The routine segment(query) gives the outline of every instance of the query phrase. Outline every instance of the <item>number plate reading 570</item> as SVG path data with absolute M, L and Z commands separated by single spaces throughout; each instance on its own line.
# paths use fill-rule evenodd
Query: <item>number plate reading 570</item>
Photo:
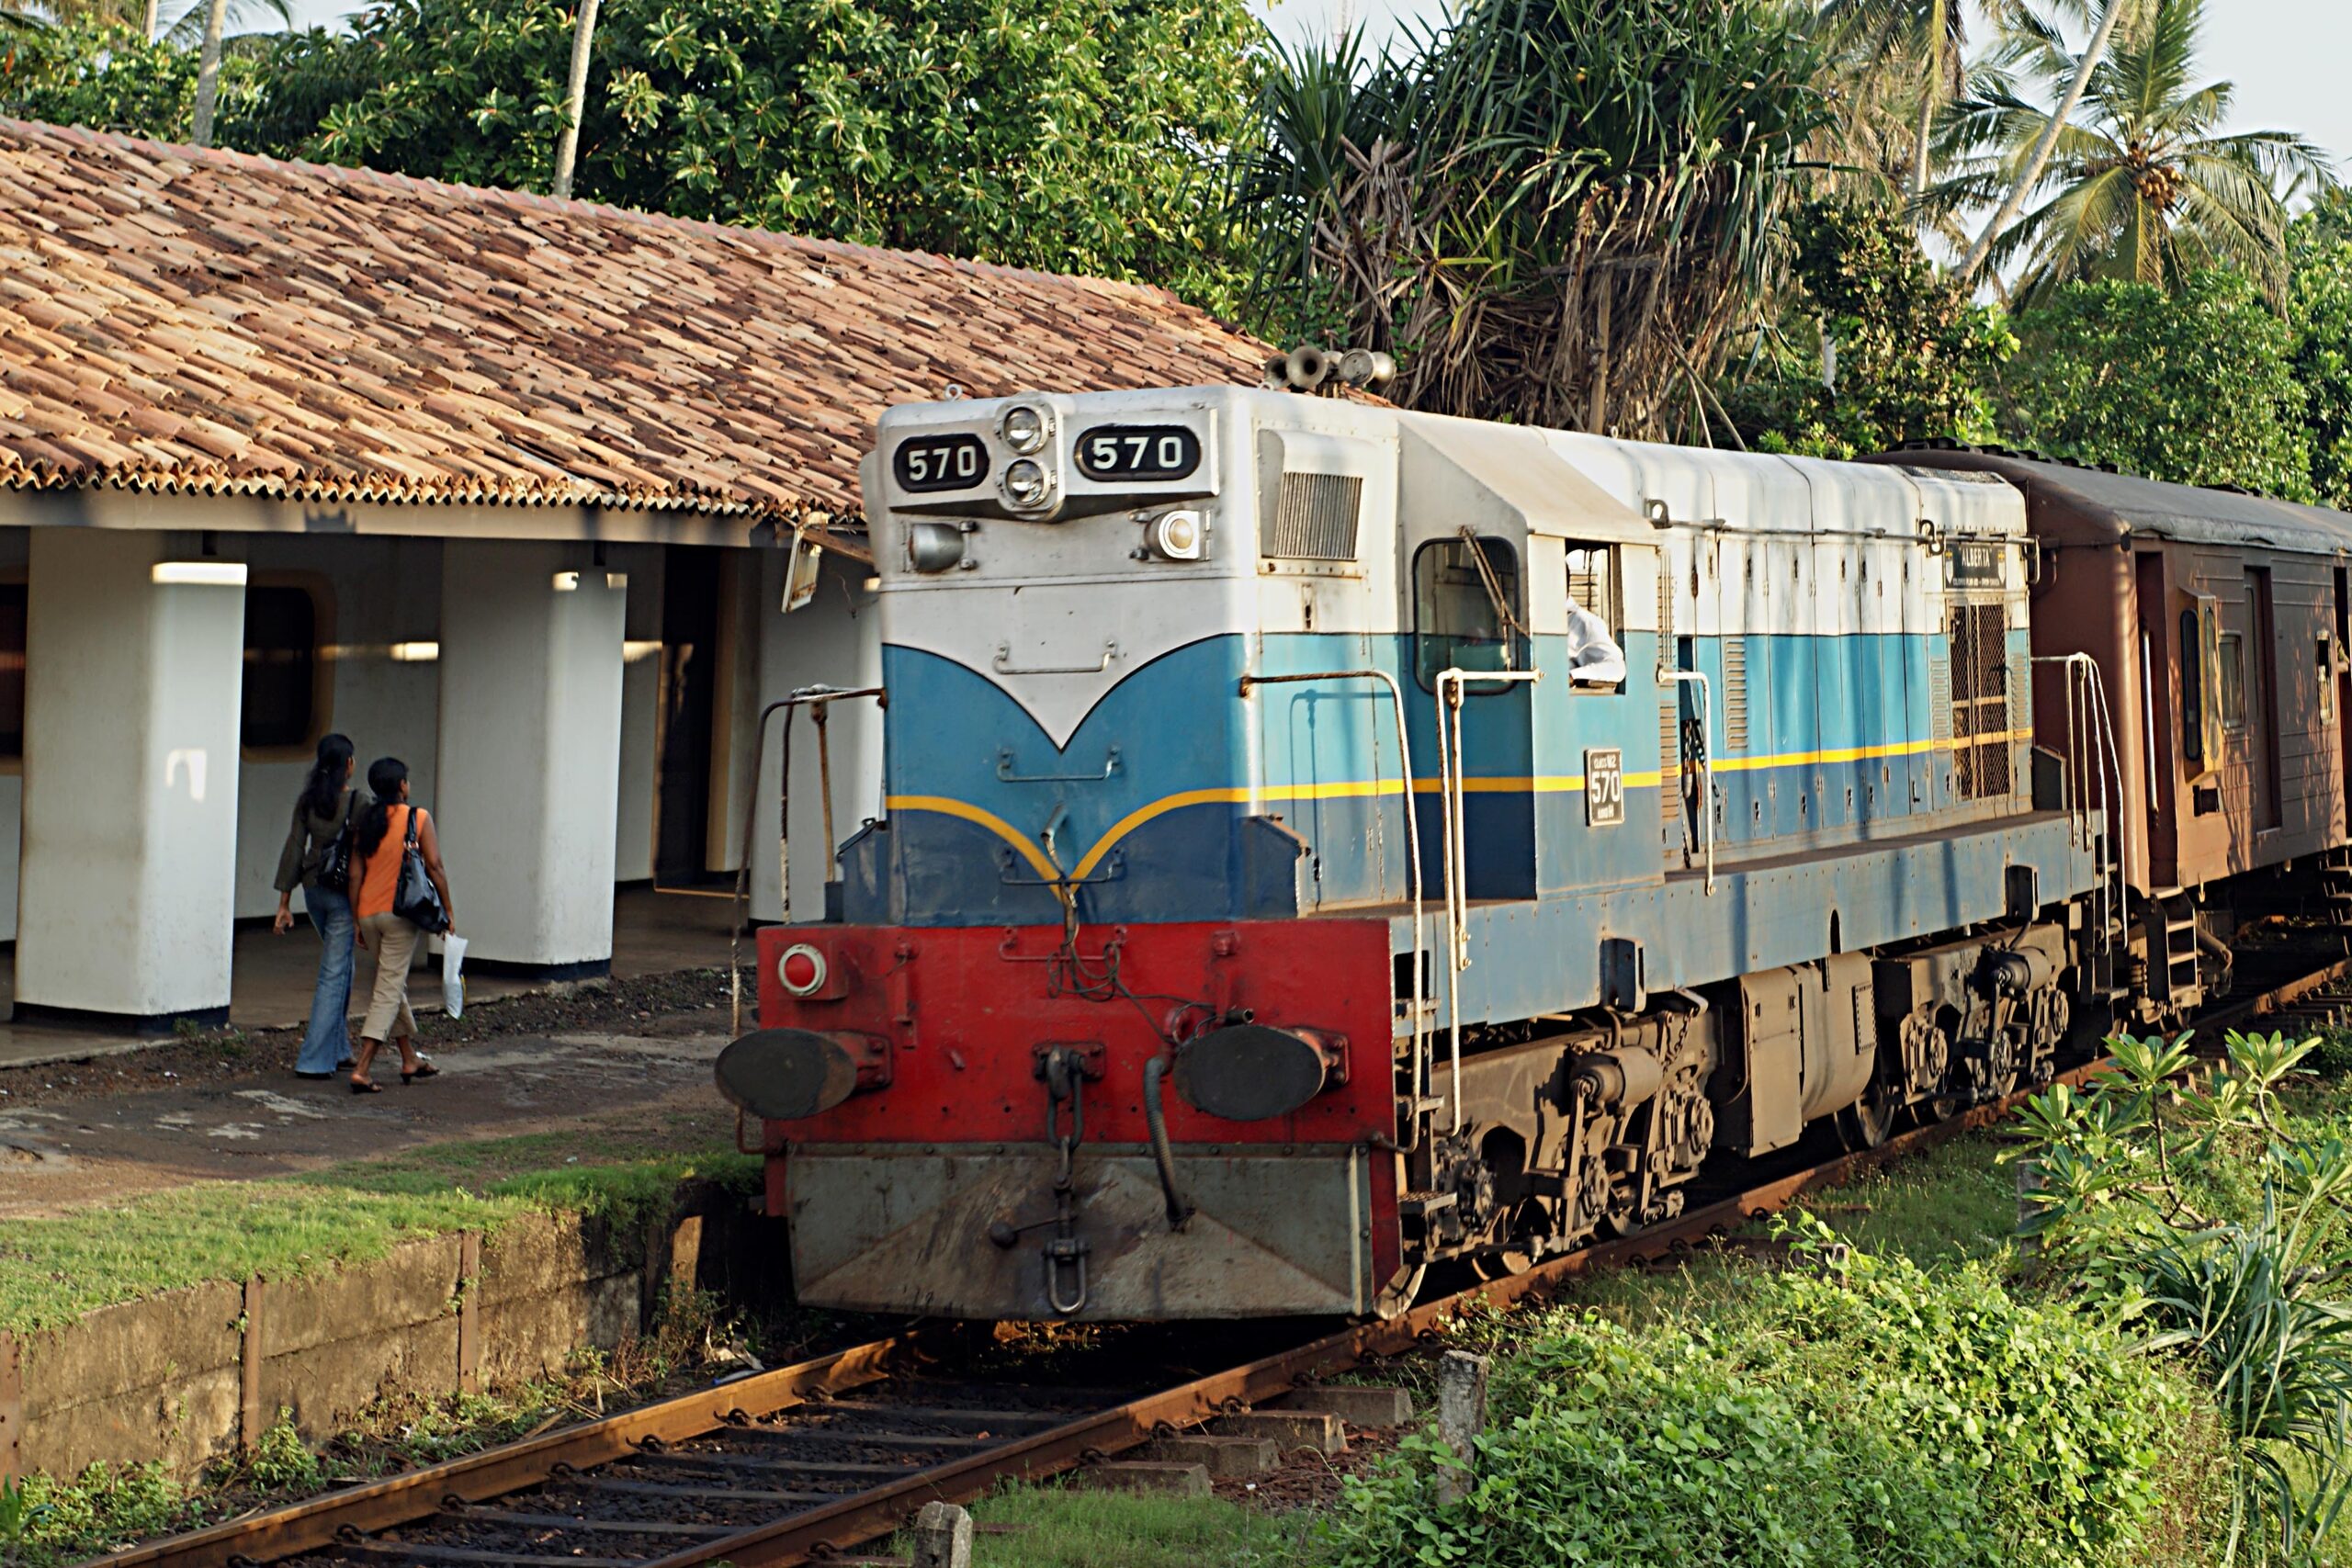
M 1077 441 L 1078 463 L 1085 476 L 1099 480 L 1124 479 L 1172 479 L 1189 476 L 1200 466 L 1201 449 L 1198 436 L 1187 427 L 1170 425 L 1102 425 L 1086 430 Z
M 892 457 L 894 475 L 900 488 L 910 491 L 941 491 L 972 488 L 986 479 L 990 464 L 986 447 L 980 437 L 971 434 L 913 437 L 899 443 Z

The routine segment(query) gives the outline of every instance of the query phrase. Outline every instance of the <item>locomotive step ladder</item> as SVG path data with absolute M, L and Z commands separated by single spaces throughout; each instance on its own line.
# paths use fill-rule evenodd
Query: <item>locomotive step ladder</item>
M 2160 899 L 2164 949 L 2162 958 L 2166 1000 L 2186 1006 L 2197 1000 L 2200 988 L 2196 909 L 2186 895 Z

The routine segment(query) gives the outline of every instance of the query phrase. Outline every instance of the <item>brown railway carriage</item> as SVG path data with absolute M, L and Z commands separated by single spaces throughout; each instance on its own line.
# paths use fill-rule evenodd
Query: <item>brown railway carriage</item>
M 2348 836 L 2346 703 L 2352 699 L 2346 634 L 2352 631 L 2352 514 L 2240 492 L 2173 484 L 1995 450 L 1936 447 L 1893 454 L 1903 464 L 1994 472 L 2024 492 L 2040 562 L 2031 597 L 2036 747 L 2057 776 L 2079 780 L 2094 762 L 2083 727 L 2070 719 L 2069 671 L 2052 657 L 2084 653 L 2096 664 L 2110 723 L 2122 800 L 2115 816 L 2134 908 L 2134 948 L 2149 967 L 2154 1015 L 2194 1006 L 2225 969 L 2223 941 L 2248 916 L 2295 906 L 2342 907 L 2352 882 L 2343 862 Z

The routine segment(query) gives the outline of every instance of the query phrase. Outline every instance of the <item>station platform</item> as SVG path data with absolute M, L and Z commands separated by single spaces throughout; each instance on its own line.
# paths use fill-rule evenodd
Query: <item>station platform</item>
M 616 894 L 612 978 L 623 980 L 687 969 L 724 967 L 733 911 L 732 899 L 721 891 L 685 891 L 637 887 Z M 299 919 L 293 931 L 280 937 L 265 921 L 242 924 L 233 940 L 230 1028 L 249 1032 L 300 1028 L 308 1018 L 319 955 L 319 939 L 308 921 Z M 13 1021 L 0 1023 L 0 1070 L 134 1053 L 153 1047 L 167 1036 Z M 548 987 L 548 983 L 478 973 L 468 976 L 469 1002 L 482 1002 Z M 437 957 L 424 953 L 411 987 L 412 1006 L 419 1014 L 441 1010 Z M 13 1003 L 14 948 L 0 945 L 0 1003 Z M 368 971 L 366 954 L 361 954 L 355 987 L 365 987 Z M 355 997 L 354 1015 L 364 1009 L 364 990 Z

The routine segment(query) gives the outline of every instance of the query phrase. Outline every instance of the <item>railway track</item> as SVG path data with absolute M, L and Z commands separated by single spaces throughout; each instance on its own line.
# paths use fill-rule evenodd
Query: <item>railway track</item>
M 1898 1135 L 1876 1149 L 1829 1158 L 1777 1175 L 1634 1236 L 1600 1244 L 1425 1304 L 1390 1323 L 1360 1325 L 1154 1392 L 1040 1386 L 941 1374 L 934 1339 L 920 1329 L 433 1466 L 115 1553 L 88 1568 L 232 1568 L 244 1564 L 561 1564 L 568 1568 L 769 1568 L 832 1557 L 891 1533 L 927 1500 L 969 1501 L 1006 1480 L 1038 1480 L 1112 1458 L 1374 1359 L 1408 1351 L 1423 1334 L 1476 1303 L 1504 1306 L 1551 1292 L 1576 1275 L 1662 1258 L 1879 1164 L 1923 1151 L 2007 1115 L 2022 1094 Z M 2352 1011 L 2352 957 L 2302 968 L 2276 955 L 2242 968 L 2237 987 L 2196 1025 L 2208 1038 L 2244 1026 L 2320 1027 Z M 2060 1075 L 2077 1085 L 2100 1068 L 2093 1061 Z

